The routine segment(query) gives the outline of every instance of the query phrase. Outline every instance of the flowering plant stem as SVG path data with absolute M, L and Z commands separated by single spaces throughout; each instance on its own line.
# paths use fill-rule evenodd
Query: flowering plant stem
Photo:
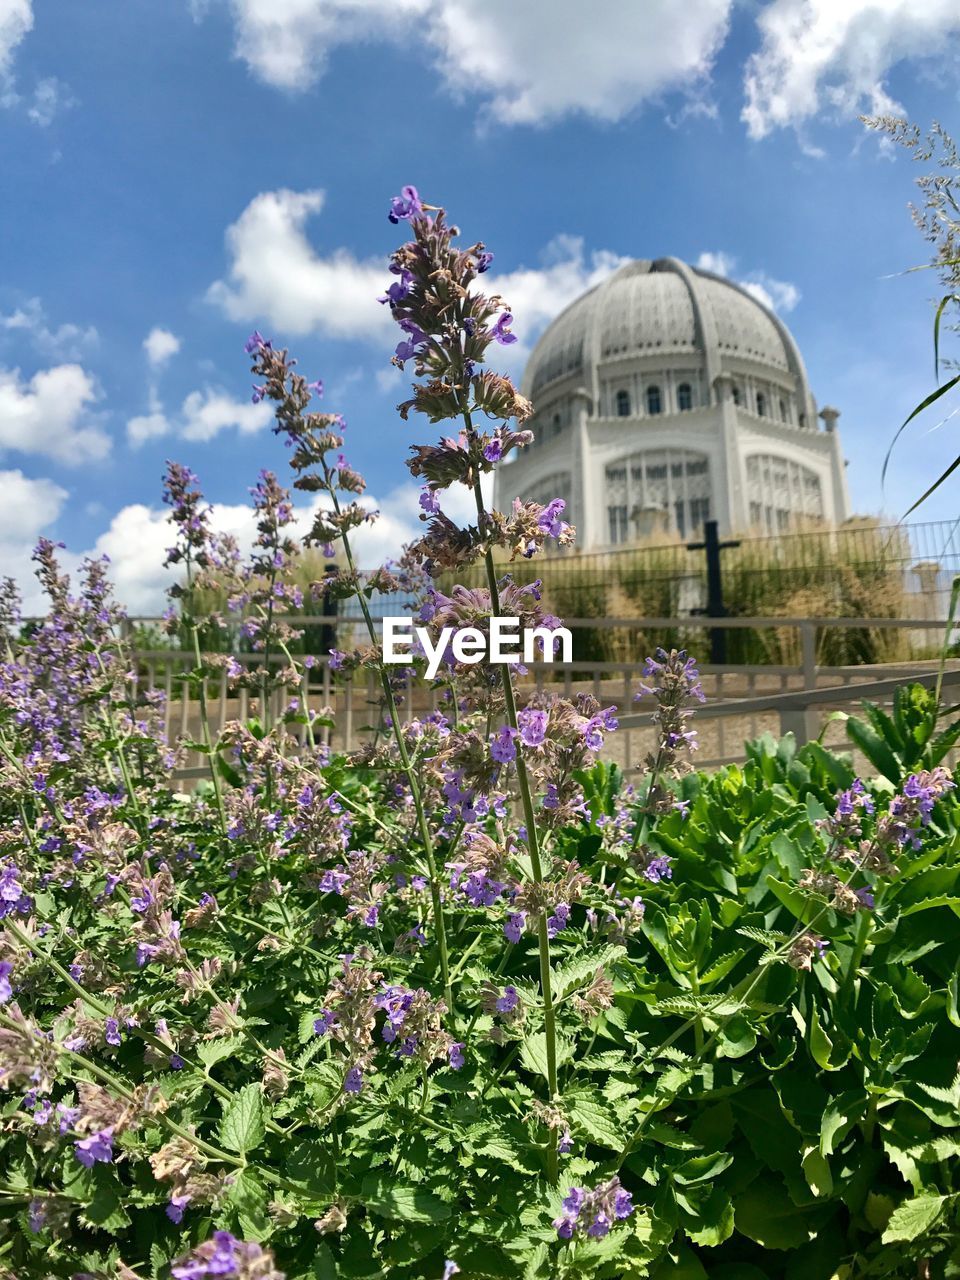
M 404 773 L 407 779 L 416 812 L 418 826 L 429 871 L 434 924 L 436 930 L 442 981 L 448 1010 L 455 1017 L 453 992 L 450 979 L 447 941 L 438 870 L 430 829 L 419 785 L 404 738 L 389 674 L 381 658 L 377 664 L 392 731 Z M 344 528 L 341 538 L 349 573 L 358 581 L 356 595 L 371 643 L 379 651 L 379 642 L 366 597 L 359 582 L 348 534 Z M 336 513 L 340 514 L 341 510 L 336 490 L 327 474 L 328 488 Z
M 538 918 L 539 965 L 543 1005 L 549 1099 L 552 1103 L 558 1095 L 556 1019 L 552 991 L 551 954 L 546 911 L 540 911 Z M 524 817 L 528 849 L 535 884 L 542 884 L 543 876 L 538 833 L 530 781 L 521 749 L 518 748 L 516 760 L 517 777 Z M 492 550 L 488 546 L 484 558 L 490 598 L 491 616 L 499 616 L 501 607 Z M 517 711 L 511 676 L 508 668 L 502 678 L 507 723 L 519 735 Z M 548 1178 L 555 1183 L 558 1177 L 558 1131 L 551 1127 L 548 1148 Z M 481 530 L 485 521 L 485 512 L 479 477 L 474 480 L 474 491 Z M 464 418 L 468 433 L 474 432 L 470 414 L 465 411 Z

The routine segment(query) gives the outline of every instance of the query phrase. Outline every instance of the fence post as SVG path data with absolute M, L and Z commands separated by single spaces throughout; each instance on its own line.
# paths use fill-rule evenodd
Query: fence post
M 820 722 L 816 706 L 804 706 L 782 709 L 779 714 L 780 722 L 780 733 L 782 737 L 790 733 L 794 735 L 798 747 L 816 739 L 820 732 Z

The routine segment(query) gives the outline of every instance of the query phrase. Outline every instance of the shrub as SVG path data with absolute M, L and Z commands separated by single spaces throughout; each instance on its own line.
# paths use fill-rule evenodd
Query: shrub
M 170 624 L 196 655 L 189 681 L 203 712 L 206 675 L 220 670 L 260 695 L 260 714 L 213 739 L 205 714 L 198 743 L 210 775 L 190 796 L 175 792 L 154 705 L 140 702 L 101 562 L 88 563 L 75 596 L 45 541 L 36 552 L 51 614 L 22 640 L 10 589 L 2 594 L 0 914 L 0 1084 L 7 1095 L 0 1167 L 0 1274 L 4 1279 L 327 1280 L 332 1277 L 722 1277 L 954 1274 L 960 1060 L 957 799 L 944 761 L 960 730 L 942 727 L 935 697 L 904 691 L 892 720 L 876 712 L 852 734 L 885 776 L 866 784 L 818 744 L 754 743 L 747 764 L 704 776 L 689 769 L 690 707 L 702 695 L 694 662 L 676 651 L 648 661 L 660 741 L 637 790 L 597 758 L 616 719 L 588 697 L 516 699 L 508 668 L 447 665 L 445 713 L 405 722 L 397 702 L 407 672 L 380 663 L 368 595 L 396 589 L 398 575 L 356 576 L 349 531 L 365 519 L 361 480 L 340 454 L 342 422 L 308 408 L 317 391 L 258 333 L 247 346 L 288 443 L 298 489 L 325 494 L 307 542 L 339 541 L 343 567 L 322 590 L 357 598 L 371 642 L 336 663 L 376 671 L 383 689 L 382 733 L 351 758 L 317 747 L 306 671 L 277 612 L 296 600 L 298 556 L 288 495 L 269 472 L 254 487 L 258 536 L 249 562 L 213 533 L 193 474 L 172 463 L 164 490 L 177 536 L 168 558 L 184 570 Z M 431 626 L 486 625 L 498 611 L 543 623 L 538 587 L 496 577 L 494 547 L 532 557 L 549 538 L 570 540 L 560 504 L 522 504 L 509 515 L 484 510 L 477 477 L 526 438 L 504 424 L 527 409 L 508 381 L 480 369 L 488 344 L 512 338 L 502 305 L 468 288 L 490 259 L 480 243 L 459 252 L 444 217 L 407 188 L 390 209 L 415 235 L 392 259 L 391 304 L 406 334 L 395 355 L 424 378 L 403 410 L 462 419 L 461 435 L 415 449 L 410 468 L 425 479 L 426 532 L 410 556 L 435 571 L 482 561 L 487 587 L 425 592 L 420 617 Z M 199 643 L 223 627 L 197 603 L 220 590 L 262 663 L 249 671 Z M 477 494 L 477 523 L 461 530 L 442 514 L 439 495 L 454 482 Z M 289 694 L 278 723 L 267 714 L 277 684 Z M 489 433 L 474 427 L 474 411 L 500 423 Z

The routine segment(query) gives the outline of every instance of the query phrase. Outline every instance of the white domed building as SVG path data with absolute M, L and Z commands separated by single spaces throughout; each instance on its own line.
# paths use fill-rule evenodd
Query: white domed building
M 815 524 L 836 525 L 850 514 L 845 472 L 834 408 L 817 409 L 798 348 L 783 322 L 742 287 L 721 276 L 669 259 L 631 261 L 568 307 L 545 331 L 527 362 L 521 390 L 532 400 L 534 442 L 496 472 L 495 506 L 505 511 L 515 496 L 543 502 L 558 496 L 567 501 L 566 517 L 577 526 L 580 550 L 624 544 L 668 531 L 687 537 L 700 534 L 705 520 L 716 519 L 722 533 L 753 531 L 774 533 Z

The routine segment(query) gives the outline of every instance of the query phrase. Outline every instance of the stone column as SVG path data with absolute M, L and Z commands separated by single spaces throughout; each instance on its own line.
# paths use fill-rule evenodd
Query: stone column
M 825 431 L 829 438 L 831 446 L 830 456 L 832 485 L 831 510 L 824 512 L 825 520 L 835 524 L 841 523 L 850 516 L 850 504 L 846 473 L 846 461 L 843 457 L 837 423 L 841 412 L 830 406 L 824 406 L 819 413 L 819 417 L 823 420 Z

